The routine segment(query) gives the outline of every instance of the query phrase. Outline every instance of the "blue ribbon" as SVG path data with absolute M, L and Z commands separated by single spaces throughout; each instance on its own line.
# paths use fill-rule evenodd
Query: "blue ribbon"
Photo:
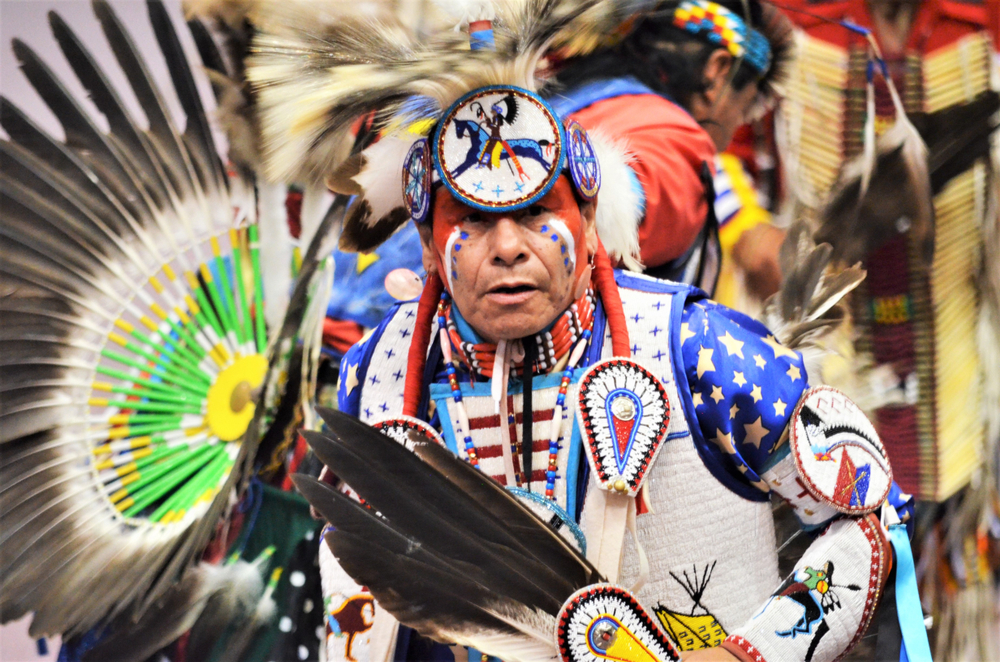
M 909 538 L 904 524 L 900 523 L 888 526 L 890 539 L 896 558 L 896 605 L 902 637 L 902 644 L 900 654 L 900 662 L 932 662 L 932 658 L 919 596 L 913 559 Z
M 470 46 L 471 50 L 495 50 L 495 44 L 494 33 L 492 29 L 476 30 L 470 33 Z

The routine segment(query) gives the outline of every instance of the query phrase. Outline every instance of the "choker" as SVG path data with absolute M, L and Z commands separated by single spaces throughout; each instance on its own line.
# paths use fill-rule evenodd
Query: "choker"
M 534 337 L 538 350 L 533 370 L 534 375 L 543 375 L 552 371 L 568 357 L 571 350 L 586 332 L 590 332 L 593 326 L 594 296 L 593 290 L 588 288 L 584 295 L 576 301 L 545 331 L 538 333 Z M 475 337 L 471 342 L 465 338 L 474 335 L 466 322 L 461 319 L 460 312 L 453 308 L 451 300 L 442 296 L 439 306 L 438 315 L 444 318 L 454 355 L 475 378 L 492 380 L 498 346 Z M 523 372 L 523 351 L 520 359 L 510 362 L 510 376 L 520 376 Z

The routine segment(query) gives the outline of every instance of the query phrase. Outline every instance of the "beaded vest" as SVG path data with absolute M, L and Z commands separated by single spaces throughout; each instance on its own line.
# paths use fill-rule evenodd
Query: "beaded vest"
M 691 396 L 680 368 L 679 335 L 680 315 L 688 287 L 631 274 L 617 274 L 634 360 L 654 374 L 666 388 L 670 405 L 670 419 L 663 448 L 649 471 L 644 487 L 650 511 L 637 516 L 637 536 L 650 560 L 650 575 L 637 597 L 679 641 L 708 636 L 715 643 L 744 622 L 758 609 L 779 581 L 770 503 L 742 498 L 717 479 L 703 460 L 690 433 Z M 507 393 L 509 416 L 501 443 L 501 425 L 487 383 L 460 385 L 480 466 L 484 472 L 524 496 L 525 479 L 519 468 L 522 399 L 520 382 L 512 381 Z M 402 304 L 380 330 L 366 369 L 356 375 L 362 390 L 358 414 L 363 421 L 372 423 L 401 414 L 406 357 L 418 304 Z M 562 414 L 555 502 L 568 515 L 587 508 L 581 499 L 596 483 L 580 486 L 578 477 L 587 461 L 576 423 L 575 404 Z M 549 434 L 561 373 L 535 378 L 533 393 L 533 475 L 529 478 L 532 497 L 543 498 L 549 453 Z M 442 435 L 452 451 L 465 459 L 465 449 L 452 430 L 457 413 L 448 383 L 429 385 L 430 405 L 439 416 Z M 612 355 L 610 332 L 600 311 L 595 315 L 594 338 L 581 366 L 575 370 L 566 401 L 575 403 L 579 377 L 588 365 Z M 622 552 L 621 582 L 627 586 L 639 572 L 635 542 L 627 535 Z M 508 453 L 514 467 L 505 466 L 503 443 L 511 443 L 518 452 Z M 755 573 L 746 574 L 747 557 L 754 558 Z M 567 537 L 578 539 L 582 533 L 569 526 Z

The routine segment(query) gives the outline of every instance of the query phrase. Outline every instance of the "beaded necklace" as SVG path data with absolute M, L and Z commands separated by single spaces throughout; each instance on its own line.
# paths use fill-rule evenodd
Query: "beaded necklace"
M 449 326 L 448 305 L 447 293 L 442 292 L 437 311 L 442 357 L 445 363 L 445 370 L 458 417 L 456 437 L 462 434 L 468 461 L 473 467 L 480 469 L 479 462 L 460 388 L 453 360 L 452 345 L 454 336 L 450 333 L 454 328 Z M 572 377 L 573 371 L 581 359 L 592 335 L 590 328 L 582 328 L 563 371 L 551 424 L 549 443 L 549 455 L 546 476 L 545 498 L 555 501 L 555 484 L 557 477 L 559 441 L 566 396 Z M 587 327 L 592 323 L 592 307 L 588 306 L 586 320 Z M 593 293 L 589 291 L 581 300 L 589 303 Z M 524 476 L 525 483 L 530 485 L 530 476 Z M 578 304 L 574 304 L 573 308 L 578 308 Z M 524 412 L 527 417 L 531 412 Z
M 593 322 L 594 296 L 593 290 L 588 288 L 585 294 L 572 304 L 556 321 L 550 329 L 535 335 L 538 353 L 534 368 L 535 374 L 544 374 L 554 369 L 576 344 L 583 332 L 591 327 Z M 447 328 L 451 344 L 460 351 L 464 360 L 474 374 L 487 380 L 492 378 L 496 358 L 497 346 L 491 343 L 470 343 L 463 338 L 453 317 L 450 304 L 443 296 L 439 305 L 439 320 L 445 324 L 439 328 Z M 513 363 L 513 374 L 521 374 L 524 366 L 519 363 Z

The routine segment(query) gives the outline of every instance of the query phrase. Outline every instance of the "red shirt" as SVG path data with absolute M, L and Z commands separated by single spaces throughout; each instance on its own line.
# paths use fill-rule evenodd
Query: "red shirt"
M 690 248 L 706 220 L 708 209 L 700 174 L 705 162 L 714 174 L 715 146 L 710 137 L 685 110 L 673 102 L 651 93 L 616 97 L 599 101 L 571 115 L 588 129 L 597 129 L 606 136 L 626 145 L 635 160 L 631 165 L 643 189 L 645 198 L 645 214 L 638 229 L 642 261 L 647 268 L 659 266 L 681 256 Z

